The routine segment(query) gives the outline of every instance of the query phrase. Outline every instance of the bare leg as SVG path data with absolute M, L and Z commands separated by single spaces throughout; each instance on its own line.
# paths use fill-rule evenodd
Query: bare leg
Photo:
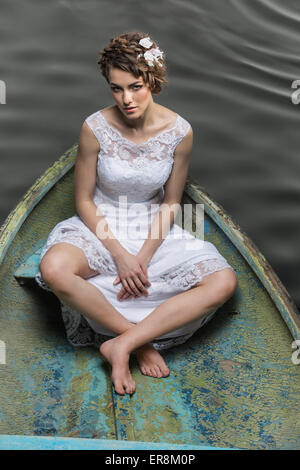
M 84 279 L 98 274 L 89 268 L 87 261 L 83 252 L 78 248 L 67 243 L 58 243 L 51 248 L 42 259 L 40 267 L 43 278 L 57 297 L 77 311 L 83 314 L 92 320 L 102 325 L 117 334 L 121 334 L 135 325 L 127 320 L 120 314 L 97 288 Z M 142 373 L 156 377 L 164 377 L 168 375 L 169 371 L 161 355 L 155 350 L 151 344 L 149 344 L 137 349 L 136 354 Z M 128 368 L 122 375 L 121 380 L 117 380 L 116 388 L 119 393 L 124 393 L 124 389 L 134 391 L 135 385 Z M 118 377 L 121 375 L 118 371 Z
M 141 346 L 135 351 L 141 372 L 145 375 L 150 376 L 157 378 L 167 377 L 170 372 L 163 358 L 158 351 L 154 348 L 150 342 L 142 346 Z
M 177 329 L 199 318 L 206 316 L 224 303 L 232 296 L 237 286 L 236 274 L 229 267 L 222 270 L 206 276 L 196 287 L 168 299 L 157 307 L 149 316 L 116 338 L 112 339 L 101 345 L 100 350 L 103 355 L 109 360 L 113 369 L 118 366 L 118 370 L 123 367 L 128 367 L 128 361 L 131 352 L 152 340 L 166 333 Z

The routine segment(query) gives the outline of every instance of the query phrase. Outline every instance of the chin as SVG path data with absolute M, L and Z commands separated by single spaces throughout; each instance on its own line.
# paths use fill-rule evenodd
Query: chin
M 130 113 L 126 113 L 126 112 L 124 109 L 123 112 L 126 116 L 126 117 L 130 119 L 130 118 L 135 119 L 141 116 L 142 114 L 142 113 L 139 108 L 138 110 L 134 111 L 136 112 Z

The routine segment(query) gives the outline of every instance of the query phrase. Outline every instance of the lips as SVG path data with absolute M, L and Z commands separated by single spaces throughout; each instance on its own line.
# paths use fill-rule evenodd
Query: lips
M 136 107 L 127 107 L 129 108 L 124 108 L 126 111 L 136 109 Z

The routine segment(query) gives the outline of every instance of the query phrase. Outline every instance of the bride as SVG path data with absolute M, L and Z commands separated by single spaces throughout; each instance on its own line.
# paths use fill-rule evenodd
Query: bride
M 100 347 L 100 352 L 112 365 L 112 379 L 116 392 L 122 395 L 135 393 L 135 383 L 129 369 L 130 354 L 135 352 L 142 374 L 159 378 L 168 376 L 170 371 L 159 351 L 184 342 L 214 314 L 235 292 L 237 285 L 235 272 L 212 243 L 199 240 L 173 222 L 177 211 L 172 207 L 179 206 L 187 177 L 194 132 L 188 121 L 173 111 L 153 101 L 167 81 L 165 55 L 150 37 L 140 32 L 117 35 L 100 53 L 99 66 L 110 88 L 115 104 L 92 114 L 85 119 L 80 133 L 78 153 L 75 168 L 75 199 L 77 215 L 58 223 L 51 232 L 41 254 L 40 271 L 36 279 L 43 287 L 47 286 L 59 299 L 70 316 L 76 312 L 85 318 L 90 328 L 105 338 Z M 124 207 L 119 197 L 126 197 L 126 205 L 130 210 L 126 212 L 125 222 L 138 222 L 139 236 L 128 236 L 120 222 Z M 193 249 L 186 250 L 186 242 L 193 243 Z

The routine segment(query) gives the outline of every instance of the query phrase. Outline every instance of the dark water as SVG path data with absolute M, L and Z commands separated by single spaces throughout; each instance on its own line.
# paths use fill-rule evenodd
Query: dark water
M 291 97 L 293 80 L 300 79 L 300 2 L 295 0 L 164 0 L 156 1 L 124 0 L 119 2 L 104 0 L 54 0 L 50 2 L 33 0 L 0 0 L 0 79 L 6 82 L 6 104 L 0 105 L 1 155 L 0 218 L 2 222 L 29 187 L 60 155 L 76 141 L 84 118 L 93 112 L 113 103 L 106 83 L 98 71 L 96 60 L 98 52 L 114 35 L 135 29 L 150 34 L 167 54 L 169 85 L 155 100 L 177 112 L 190 121 L 196 136 L 189 172 L 233 217 L 248 234 L 271 263 L 299 306 L 300 292 L 298 288 L 300 265 L 299 232 L 300 226 L 300 107 L 295 93 L 294 104 Z

